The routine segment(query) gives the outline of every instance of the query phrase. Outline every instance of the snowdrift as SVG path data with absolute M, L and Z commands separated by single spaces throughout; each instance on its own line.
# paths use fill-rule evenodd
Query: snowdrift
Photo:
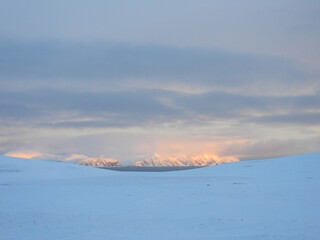
M 149 239 L 184 239 L 231 239 L 255 240 L 264 239 L 319 239 L 320 233 L 320 172 L 320 152 L 274 159 L 239 162 L 177 172 L 159 172 L 155 173 L 119 172 L 93 168 L 67 163 L 0 157 L 0 240 L 19 239 L 29 240 L 40 239 L 52 240 L 61 239 L 93 239 L 98 240 Z

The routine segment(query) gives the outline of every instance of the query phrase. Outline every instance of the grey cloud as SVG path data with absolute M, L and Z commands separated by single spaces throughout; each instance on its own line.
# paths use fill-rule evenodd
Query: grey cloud
M 161 104 L 157 98 L 157 96 L 161 96 L 163 91 L 157 91 L 153 90 L 149 91 L 145 90 L 137 91 L 103 92 L 104 93 L 78 93 L 66 91 L 50 90 L 44 90 L 40 91 L 16 92 L 1 92 L 0 101 L 7 104 L 12 104 L 13 107 L 17 105 L 22 108 L 19 104 L 43 109 L 48 108 L 48 111 L 63 109 L 66 110 L 74 110 L 86 112 L 98 112 L 103 110 L 122 113 L 123 112 L 147 113 L 152 112 L 156 109 L 159 112 L 164 112 L 168 111 L 168 108 Z
M 282 114 L 280 116 L 279 114 L 268 116 L 257 118 L 251 119 L 251 121 L 267 124 L 283 124 L 288 125 L 286 124 L 305 125 L 320 125 L 320 112 L 299 112 L 297 113 Z
M 50 88 L 62 82 L 71 88 L 77 88 L 77 84 L 85 83 L 85 86 L 96 85 L 96 89 L 111 86 L 121 86 L 125 82 L 130 82 L 133 87 L 137 80 L 153 84 L 157 83 L 175 83 L 211 86 L 225 86 L 232 88 L 238 86 L 252 84 L 253 80 L 257 84 L 267 85 L 277 84 L 298 84 L 314 82 L 314 77 L 298 68 L 295 64 L 286 60 L 274 57 L 216 50 L 149 45 L 136 45 L 121 43 L 104 43 L 100 42 L 84 43 L 47 41 L 41 42 L 8 42 L 0 41 L 0 84 L 9 84 L 13 89 L 19 85 L 27 87 L 40 85 L 44 88 Z M 16 82 L 12 87 L 9 81 Z
M 309 111 L 319 111 L 320 94 L 311 93 L 301 96 L 290 96 L 290 91 L 285 94 L 264 94 L 265 86 L 274 89 L 283 86 L 285 90 L 291 87 L 296 90 L 306 87 L 320 87 L 315 75 L 302 71 L 293 63 L 279 58 L 224 51 L 149 45 L 134 45 L 125 43 L 99 42 L 82 43 L 49 41 L 37 42 L 8 42 L 0 41 L 0 85 L 3 89 L 0 94 L 0 118 L 12 124 L 22 121 L 26 124 L 34 126 L 79 128 L 92 127 L 120 127 L 162 124 L 179 120 L 188 123 L 199 123 L 224 119 L 232 119 L 236 121 L 250 121 L 259 123 L 276 122 L 295 123 L 281 116 L 277 116 L 278 112 L 285 112 L 285 114 L 303 114 Z M 206 92 L 195 94 L 156 89 L 159 84 L 169 85 L 174 83 L 206 86 Z M 250 112 L 258 112 L 268 116 L 260 119 L 250 115 Z M 214 90 L 217 86 L 223 86 L 230 91 Z M 143 83 L 149 83 L 152 89 L 144 88 Z M 129 82 L 135 90 L 123 86 Z M 55 87 L 63 83 L 65 88 Z M 92 87 L 95 91 L 85 91 Z M 236 91 L 243 87 L 245 91 Z M 81 84 L 83 89 L 77 89 Z
M 320 137 L 311 137 L 313 138 L 297 139 L 285 139 L 287 140 L 281 139 L 281 140 L 276 138 L 272 139 L 267 139 L 259 141 L 251 142 L 244 144 L 236 145 L 238 144 L 232 144 L 229 148 L 225 149 L 225 153 L 232 154 L 239 156 L 241 160 L 264 159 L 268 158 L 272 158 L 289 155 L 315 152 L 319 151 Z
M 161 121 L 166 121 L 167 116 L 172 118 L 179 114 L 176 110 L 164 105 L 157 97 L 163 95 L 160 91 L 133 91 L 117 92 L 95 93 L 78 93 L 63 91 L 48 91 L 14 92 L 2 92 L 0 95 L 0 102 L 5 103 L 0 106 L 0 117 L 6 119 L 14 119 L 19 122 L 22 118 L 26 122 L 36 120 L 36 123 L 43 121 L 45 126 L 84 127 L 121 126 L 135 125 L 153 121 L 156 118 Z M 83 118 L 103 118 L 103 120 L 96 120 L 76 122 L 72 119 Z M 67 121 L 60 119 L 60 115 L 64 115 L 67 113 L 73 117 Z M 53 123 L 59 120 L 59 123 Z
M 0 140 L 0 154 L 4 155 L 7 151 L 14 150 L 23 144 L 23 140 L 19 139 L 20 140 L 17 139 L 13 140 Z
M 12 103 L 14 104 L 6 103 L 0 103 L 0 117 L 4 117 L 21 118 L 27 118 L 31 116 L 34 117 L 37 111 L 34 109 L 25 105 L 22 103 Z
M 4 119 L 12 119 L 18 121 L 22 119 L 44 126 L 59 127 L 72 127 L 76 128 L 87 127 L 119 127 L 161 124 L 178 120 L 182 120 L 187 123 L 199 123 L 203 121 L 213 121 L 217 119 L 232 119 L 238 121 L 249 121 L 260 123 L 276 122 L 309 124 L 311 122 L 316 123 L 320 115 L 307 112 L 319 110 L 320 95 L 306 96 L 246 96 L 222 92 L 213 92 L 198 94 L 190 94 L 171 91 L 157 90 L 145 90 L 92 93 L 74 93 L 76 92 L 45 90 L 47 91 L 15 92 L 1 92 L 0 101 L 4 103 L 0 106 L 0 117 Z M 259 118 L 250 115 L 257 112 L 267 115 Z M 278 114 L 278 112 L 286 112 L 287 116 Z M 80 122 L 78 118 L 84 118 Z
M 304 96 L 247 96 L 236 94 L 221 92 L 208 92 L 210 93 L 196 94 L 179 94 L 176 98 L 177 105 L 184 106 L 187 111 L 192 111 L 199 114 L 228 118 L 226 117 L 246 117 L 249 110 L 274 114 L 278 111 L 293 112 L 304 112 L 308 110 L 319 110 L 320 106 L 320 95 Z

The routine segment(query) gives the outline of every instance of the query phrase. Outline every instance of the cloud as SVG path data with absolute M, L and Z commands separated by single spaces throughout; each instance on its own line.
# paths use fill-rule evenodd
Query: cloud
M 300 139 L 293 135 L 293 139 L 288 135 L 283 138 L 273 138 L 265 137 L 262 139 L 238 139 L 234 136 L 215 137 L 193 136 L 179 136 L 167 134 L 157 134 L 111 133 L 100 135 L 86 135 L 79 138 L 64 139 L 60 138 L 56 139 L 60 144 L 55 143 L 51 138 L 46 138 L 50 143 L 50 149 L 47 144 L 41 145 L 41 142 L 33 142 L 28 141 L 27 145 L 37 147 L 38 151 L 12 151 L 5 154 L 15 157 L 31 158 L 43 160 L 68 161 L 72 161 L 77 162 L 88 159 L 99 159 L 95 156 L 108 156 L 101 158 L 112 159 L 116 159 L 123 165 L 130 165 L 137 161 L 149 159 L 169 161 L 174 160 L 185 161 L 189 159 L 193 161 L 199 160 L 208 161 L 214 160 L 219 161 L 235 160 L 237 158 L 241 160 L 271 158 L 295 154 L 299 154 L 319 151 L 320 140 L 319 136 Z M 153 156 L 156 152 L 159 156 Z M 23 144 L 19 146 L 22 148 Z M 75 151 L 78 153 L 71 153 Z
M 7 156 L 19 158 L 34 159 L 32 158 L 41 157 L 42 155 L 42 154 L 38 152 L 35 152 L 27 150 L 25 151 L 19 151 L 13 152 L 9 152 L 3 155 Z
M 291 91 L 309 91 L 313 89 L 306 89 L 306 83 L 319 86 L 313 72 L 307 72 L 293 62 L 283 59 L 270 56 L 234 52 L 216 49 L 187 48 L 153 45 L 140 45 L 136 44 L 92 42 L 85 43 L 45 41 L 39 42 L 11 42 L 0 41 L 0 84 L 10 91 L 14 90 L 48 88 L 66 88 L 70 90 L 87 90 L 96 91 L 129 88 L 177 88 L 185 89 L 198 88 L 204 90 L 222 89 L 230 91 L 265 89 L 263 93 L 278 90 L 278 94 L 285 89 Z
M 261 117 L 252 119 L 251 121 L 252 121 L 265 124 L 280 124 L 289 125 L 287 124 L 296 125 L 309 125 L 307 126 L 316 125 L 320 125 L 320 112 L 293 112 L 295 113 L 282 114 L 278 114 Z
M 72 155 L 63 158 L 64 161 L 77 161 L 75 162 L 83 160 L 88 159 L 88 156 L 81 154 L 70 154 Z
M 34 127 L 53 128 L 112 128 L 161 125 L 181 121 L 186 124 L 203 123 L 221 120 L 248 121 L 258 123 L 266 123 L 286 115 L 297 114 L 301 116 L 311 111 L 315 112 L 319 110 L 319 81 L 315 72 L 303 70 L 294 63 L 280 58 L 219 50 L 162 46 L 108 42 L 89 42 L 85 43 L 56 41 L 24 42 L 0 41 L 0 82 L 1 87 L 0 100 L 0 120 L 3 119 L 2 124 L 13 125 L 23 124 Z
M 94 156 L 107 154 L 120 161 L 135 161 L 150 157 L 156 152 L 170 156 L 179 153 L 193 156 L 205 152 L 236 156 L 245 159 L 255 157 L 280 155 L 298 151 L 290 150 L 290 141 L 295 144 L 300 143 L 299 153 L 309 149 L 319 149 L 309 140 L 310 148 L 298 139 L 311 139 L 319 135 L 320 85 L 316 69 L 305 69 L 290 61 L 276 57 L 212 49 L 206 49 L 106 42 L 89 42 L 85 43 L 49 41 L 37 42 L 8 42 L 0 41 L 0 50 L 5 53 L 0 55 L 0 152 L 10 152 L 16 149 L 36 149 L 43 154 L 41 159 L 51 159 L 76 161 L 77 157 Z M 225 138 L 225 143 L 209 140 L 214 137 Z M 260 150 L 261 154 L 253 150 L 253 146 Z M 209 139 L 201 140 L 194 137 L 198 136 Z M 163 141 L 163 135 L 169 136 Z M 189 138 L 190 142 L 183 140 Z M 70 155 L 75 153 L 83 155 Z
M 0 99 L 3 103 L 0 107 L 1 119 L 10 120 L 11 124 L 23 122 L 33 126 L 51 128 L 103 128 L 130 127 L 146 125 L 153 126 L 182 120 L 185 124 L 205 123 L 209 121 L 228 120 L 261 123 L 284 123 L 293 124 L 297 123 L 304 125 L 317 124 L 320 99 L 319 95 L 299 96 L 248 96 L 236 93 L 216 92 L 210 92 L 194 94 L 160 90 L 145 90 L 108 92 L 100 93 L 77 93 L 65 91 L 51 90 L 24 92 L 1 92 Z

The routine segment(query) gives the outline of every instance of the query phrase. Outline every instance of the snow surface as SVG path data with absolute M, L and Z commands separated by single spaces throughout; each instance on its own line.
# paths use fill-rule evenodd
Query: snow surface
M 87 240 L 162 239 L 168 240 L 173 239 L 211 240 L 218 239 L 242 240 L 279 239 L 320 239 L 320 153 L 313 153 L 282 158 L 256 161 L 245 161 L 197 169 L 174 172 L 120 172 L 93 168 L 67 163 L 0 157 L 0 240 L 18 239 L 27 240 L 44 239 L 48 240 L 65 239 Z

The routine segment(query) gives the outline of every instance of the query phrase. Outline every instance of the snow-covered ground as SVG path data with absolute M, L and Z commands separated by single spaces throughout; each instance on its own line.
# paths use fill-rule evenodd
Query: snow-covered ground
M 135 239 L 139 240 L 172 239 L 212 240 L 217 239 L 243 240 L 276 239 L 316 239 L 320 239 L 320 153 L 315 153 L 268 160 L 246 161 L 184 171 L 147 173 L 121 172 L 93 168 L 65 163 L 22 159 L 7 157 L 0 157 L 0 240 L 30 240 L 43 239 L 47 240 L 68 239 L 83 240 L 116 240 Z

